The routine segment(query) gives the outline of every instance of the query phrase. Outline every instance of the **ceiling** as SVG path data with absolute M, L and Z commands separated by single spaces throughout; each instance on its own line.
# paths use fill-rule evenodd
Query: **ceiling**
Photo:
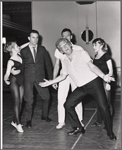
M 2 12 L 3 16 L 3 36 L 6 37 L 20 37 L 27 36 L 32 27 L 31 10 L 31 2 L 5 2 L 1 3 L 3 4 L 3 14 Z
M 23 2 L 17 1 L 19 2 L 3 2 L 3 20 L 3 37 L 6 37 L 11 40 L 11 38 L 16 37 L 14 38 L 21 42 L 19 43 L 27 42 L 23 40 L 26 39 L 27 41 L 27 38 L 28 34 L 32 28 L 32 24 L 31 11 L 31 2 Z M 94 1 L 76 1 L 79 5 L 90 4 L 94 3 Z

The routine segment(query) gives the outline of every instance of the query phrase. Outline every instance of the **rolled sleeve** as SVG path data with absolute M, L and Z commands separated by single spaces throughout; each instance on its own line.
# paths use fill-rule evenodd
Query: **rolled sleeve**
M 56 58 L 61 60 L 62 62 L 64 60 L 65 56 L 65 55 L 58 51 L 60 50 L 56 49 L 54 55 Z

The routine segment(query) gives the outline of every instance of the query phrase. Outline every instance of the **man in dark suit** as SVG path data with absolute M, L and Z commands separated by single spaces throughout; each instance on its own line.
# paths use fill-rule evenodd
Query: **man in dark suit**
M 31 121 L 32 113 L 32 105 L 34 100 L 33 99 L 33 86 L 34 88 L 34 85 L 37 90 L 43 101 L 42 108 L 42 114 L 41 119 L 47 121 L 47 122 L 51 122 L 52 121 L 48 116 L 49 106 L 50 98 L 50 94 L 48 88 L 43 88 L 39 86 L 39 82 L 42 82 L 46 75 L 46 73 L 47 71 L 48 79 L 52 79 L 52 68 L 50 59 L 47 51 L 44 46 L 39 45 L 38 42 L 39 38 L 39 34 L 38 31 L 34 30 L 32 30 L 28 38 L 29 42 L 29 45 L 22 49 L 21 52 L 20 51 L 23 60 L 24 66 L 24 99 L 26 102 L 25 109 L 26 123 L 26 127 L 29 127 L 29 129 L 32 125 Z M 36 51 L 36 55 L 35 57 L 35 52 L 33 51 Z

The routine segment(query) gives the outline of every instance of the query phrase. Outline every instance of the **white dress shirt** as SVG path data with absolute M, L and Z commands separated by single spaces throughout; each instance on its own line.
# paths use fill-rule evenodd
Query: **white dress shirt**
M 33 51 L 33 46 L 29 45 L 30 50 L 32 54 L 34 60 L 35 62 L 34 50 Z M 37 44 L 35 47 L 35 48 L 37 54 Z
M 73 51 L 72 60 L 71 62 L 67 56 L 66 55 L 63 61 L 62 62 L 62 66 L 63 74 L 69 75 L 78 87 L 80 87 L 88 83 L 96 78 L 98 76 L 93 72 L 92 72 L 88 65 L 88 62 L 92 60 L 89 55 L 85 50 L 76 50 L 78 51 Z

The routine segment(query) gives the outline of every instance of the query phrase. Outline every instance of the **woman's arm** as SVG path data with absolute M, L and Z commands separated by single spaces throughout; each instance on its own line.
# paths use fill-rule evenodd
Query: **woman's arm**
M 26 43 L 20 46 L 20 50 L 27 46 L 28 44 L 29 46 L 29 42 L 27 43 Z
M 6 72 L 4 76 L 4 80 L 7 85 L 8 85 L 11 83 L 7 80 L 9 80 L 9 78 L 12 66 L 14 65 L 14 62 L 10 60 L 9 60 L 7 64 L 7 67 Z
M 113 68 L 111 59 L 106 62 L 107 64 L 107 65 L 109 72 L 108 74 L 111 76 L 113 76 Z
M 103 79 L 104 81 L 110 83 L 108 82 L 115 81 L 115 80 L 112 76 L 111 78 L 109 74 L 107 74 L 105 75 L 99 68 L 92 63 L 92 61 L 89 61 L 88 64 L 89 68 L 97 75 Z

